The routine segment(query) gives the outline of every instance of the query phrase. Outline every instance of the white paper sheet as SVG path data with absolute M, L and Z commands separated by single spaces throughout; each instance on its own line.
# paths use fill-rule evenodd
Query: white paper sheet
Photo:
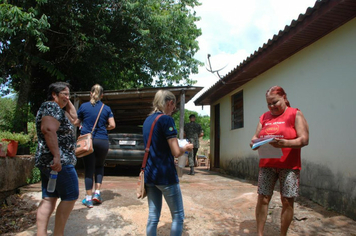
M 260 158 L 281 158 L 283 154 L 281 148 L 276 148 L 269 144 L 267 144 L 260 146 L 258 149 L 258 153 Z
M 254 143 L 252 147 L 250 147 L 254 150 L 261 146 L 271 142 L 274 141 L 274 137 L 268 137 L 266 138 L 261 138 L 253 140 Z

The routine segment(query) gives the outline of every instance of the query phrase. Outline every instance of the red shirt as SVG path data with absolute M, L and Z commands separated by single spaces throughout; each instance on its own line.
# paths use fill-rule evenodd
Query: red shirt
M 273 116 L 269 111 L 263 114 L 260 118 L 260 123 L 262 124 L 262 128 L 259 134 L 259 137 L 262 138 L 266 136 L 273 136 L 277 138 L 286 139 L 293 139 L 297 138 L 297 133 L 295 127 L 295 122 L 296 114 L 299 109 L 295 108 L 288 107 L 284 112 L 284 113 L 278 116 Z M 280 158 L 261 158 L 260 160 L 259 167 L 286 168 L 284 169 L 301 169 L 301 148 L 282 148 L 283 156 Z

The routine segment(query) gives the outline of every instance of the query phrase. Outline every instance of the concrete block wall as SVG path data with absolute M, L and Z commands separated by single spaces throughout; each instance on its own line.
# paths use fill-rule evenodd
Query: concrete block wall
M 21 156 L 9 157 L 0 157 L 0 204 L 10 195 L 15 193 L 18 188 L 27 184 L 27 178 L 31 178 L 32 170 L 34 167 L 35 161 L 34 156 L 28 155 L 19 155 Z

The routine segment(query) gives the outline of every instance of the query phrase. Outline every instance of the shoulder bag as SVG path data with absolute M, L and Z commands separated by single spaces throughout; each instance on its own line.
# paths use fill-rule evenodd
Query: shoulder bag
M 95 129 L 97 123 L 101 113 L 104 106 L 104 104 L 103 104 L 99 112 L 94 125 L 91 132 L 84 135 L 81 135 L 78 137 L 75 152 L 75 154 L 77 158 L 82 158 L 80 157 L 86 156 L 94 152 L 93 143 L 92 134 Z
M 138 179 L 136 193 L 137 193 L 137 197 L 138 199 L 142 199 L 146 197 L 147 195 L 145 187 L 144 174 L 144 169 L 146 165 L 148 157 L 150 145 L 151 143 L 152 135 L 154 127 L 157 121 L 163 114 L 161 114 L 156 117 L 151 126 L 151 128 L 145 151 L 144 157 L 141 169 Z

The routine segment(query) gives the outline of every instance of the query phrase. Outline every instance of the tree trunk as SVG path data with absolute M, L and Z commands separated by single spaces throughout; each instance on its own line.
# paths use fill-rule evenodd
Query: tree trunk
M 22 132 L 27 133 L 27 125 L 29 108 L 28 103 L 28 97 L 30 90 L 30 86 L 31 84 L 29 78 L 23 78 L 19 89 L 17 103 L 15 112 L 14 116 L 13 131 L 16 132 Z
M 29 37 L 25 46 L 26 55 L 24 59 L 23 71 L 22 75 L 22 79 L 20 83 L 16 108 L 13 122 L 13 126 L 14 132 L 23 132 L 27 134 L 27 127 L 29 107 L 29 93 L 31 89 L 32 69 L 31 57 L 28 55 L 31 55 L 32 45 L 33 40 Z

